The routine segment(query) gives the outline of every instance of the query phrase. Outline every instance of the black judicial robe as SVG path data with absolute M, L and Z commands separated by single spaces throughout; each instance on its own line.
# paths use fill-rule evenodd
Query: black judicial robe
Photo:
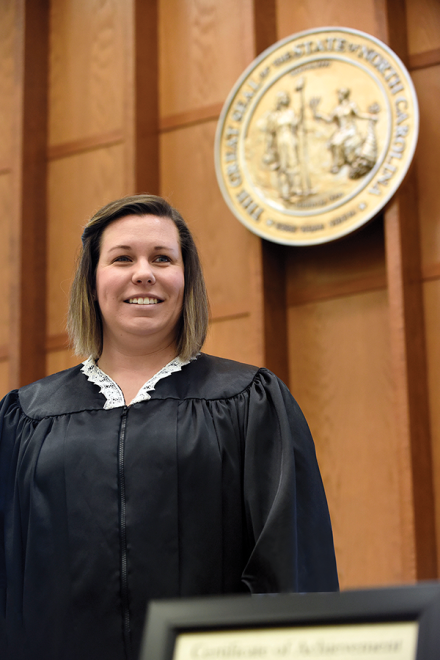
M 79 366 L 51 376 L 9 394 L 2 402 L 0 424 L 0 659 L 5 660 L 124 660 L 137 657 L 147 604 L 150 599 L 211 594 L 336 590 L 338 585 L 330 519 L 310 433 L 302 413 L 284 384 L 267 370 L 202 354 L 180 371 L 158 382 L 148 401 L 104 411 L 105 399 L 97 386 L 87 380 Z

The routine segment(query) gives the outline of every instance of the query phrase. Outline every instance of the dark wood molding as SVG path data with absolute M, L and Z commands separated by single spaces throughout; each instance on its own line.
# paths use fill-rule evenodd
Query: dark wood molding
M 395 389 L 396 422 L 399 441 L 399 467 L 401 478 L 406 484 L 406 506 L 412 506 L 414 511 L 406 513 L 406 524 L 409 532 L 413 528 L 414 544 L 415 578 L 419 580 L 437 578 L 437 570 L 433 473 L 425 336 L 423 300 L 415 176 L 410 176 L 400 189 L 385 213 L 385 225 L 392 364 Z
M 12 165 L 8 162 L 0 162 L 0 175 L 8 174 L 11 173 L 12 169 Z
M 373 0 L 373 4 L 376 18 L 376 24 L 379 30 L 375 36 L 385 42 L 402 60 L 405 65 L 408 66 L 407 33 L 406 9 L 402 0 Z
M 289 383 L 288 338 L 287 325 L 286 276 L 286 247 L 282 245 L 261 239 L 261 245 L 263 300 L 264 356 L 265 365 L 287 384 Z M 276 0 L 254 0 L 253 5 L 254 37 L 255 56 L 259 55 L 277 41 Z
M 440 263 L 431 264 L 426 266 L 422 266 L 422 279 L 424 282 L 433 280 L 440 279 Z
M 331 299 L 386 289 L 387 283 L 385 275 L 378 274 L 354 279 L 318 286 L 303 287 L 298 290 L 290 292 L 287 302 L 288 306 L 294 306 Z
M 112 146 L 124 142 L 124 134 L 122 130 L 117 129 L 113 131 L 63 143 L 53 145 L 48 147 L 47 154 L 48 160 L 54 160 L 67 157 L 81 153 Z
M 11 232 L 10 347 L 10 387 L 15 388 L 45 376 L 46 302 L 46 238 L 47 142 L 49 15 L 49 0 L 20 0 L 16 4 L 16 26 L 17 42 L 15 72 L 17 82 L 14 139 L 15 146 L 12 158 L 13 180 L 13 218 Z
M 418 53 L 410 54 L 408 60 L 409 70 L 412 71 L 433 66 L 440 65 L 440 48 L 435 49 Z
M 286 273 L 286 246 L 268 241 L 262 239 L 263 302 L 264 342 L 264 351 L 265 365 L 287 384 L 289 383 L 288 336 L 287 327 Z
M 135 192 L 146 192 L 154 194 L 160 194 L 160 177 L 159 128 L 159 100 L 158 51 L 158 0 L 135 0 L 134 5 L 134 154 L 134 162 Z
M 223 105 L 223 103 L 217 103 L 207 106 L 205 106 L 188 111 L 166 116 L 160 119 L 159 124 L 159 128 L 160 132 L 165 132 L 175 130 L 197 124 L 218 119 L 220 115 Z
M 210 316 L 210 321 L 213 322 L 222 321 L 235 318 L 239 318 L 247 316 L 251 313 L 248 300 L 242 300 L 237 302 L 227 303 L 222 303 L 218 304 L 214 303 L 211 305 Z
M 277 12 L 275 0 L 254 0 L 253 5 L 254 33 L 255 53 L 257 57 L 261 53 L 277 41 Z
M 222 316 L 214 316 L 210 317 L 210 323 L 224 322 L 225 321 L 234 320 L 242 318 L 245 318 L 250 316 L 250 312 L 248 311 L 242 311 L 244 312 L 239 312 L 221 315 Z

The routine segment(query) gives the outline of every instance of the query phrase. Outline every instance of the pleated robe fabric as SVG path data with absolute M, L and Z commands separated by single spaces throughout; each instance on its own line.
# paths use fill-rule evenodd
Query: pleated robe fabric
M 104 411 L 105 399 L 95 384 L 89 382 L 77 366 L 10 393 L 2 402 L 0 416 L 0 659 L 10 660 L 124 660 L 137 658 L 148 600 L 213 594 L 333 591 L 338 585 L 330 518 L 310 432 L 299 407 L 284 384 L 268 370 L 202 354 L 180 371 L 158 382 L 148 401 Z

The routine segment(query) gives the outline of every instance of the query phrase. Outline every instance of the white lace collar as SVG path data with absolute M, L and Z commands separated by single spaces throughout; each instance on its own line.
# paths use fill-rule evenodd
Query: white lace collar
M 93 358 L 89 357 L 83 364 L 81 370 L 90 381 L 100 387 L 100 391 L 106 398 L 104 409 L 112 409 L 126 405 L 122 391 L 118 385 L 105 373 L 97 366 Z M 130 405 L 143 401 L 149 400 L 151 397 L 148 392 L 153 391 L 157 382 L 162 379 L 169 376 L 173 373 L 182 370 L 180 369 L 191 361 L 183 361 L 177 356 L 166 365 L 143 385 L 135 397 L 130 403 Z

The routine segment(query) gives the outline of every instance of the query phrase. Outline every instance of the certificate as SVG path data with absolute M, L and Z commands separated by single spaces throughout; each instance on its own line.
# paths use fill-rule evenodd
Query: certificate
M 312 626 L 304 628 L 291 628 L 269 629 L 191 633 L 183 633 L 177 637 L 173 660 L 245 660 L 249 659 L 280 660 L 352 660 L 356 658 L 364 660 L 416 660 L 418 629 L 418 622 L 401 622 L 396 623 L 326 626 Z

